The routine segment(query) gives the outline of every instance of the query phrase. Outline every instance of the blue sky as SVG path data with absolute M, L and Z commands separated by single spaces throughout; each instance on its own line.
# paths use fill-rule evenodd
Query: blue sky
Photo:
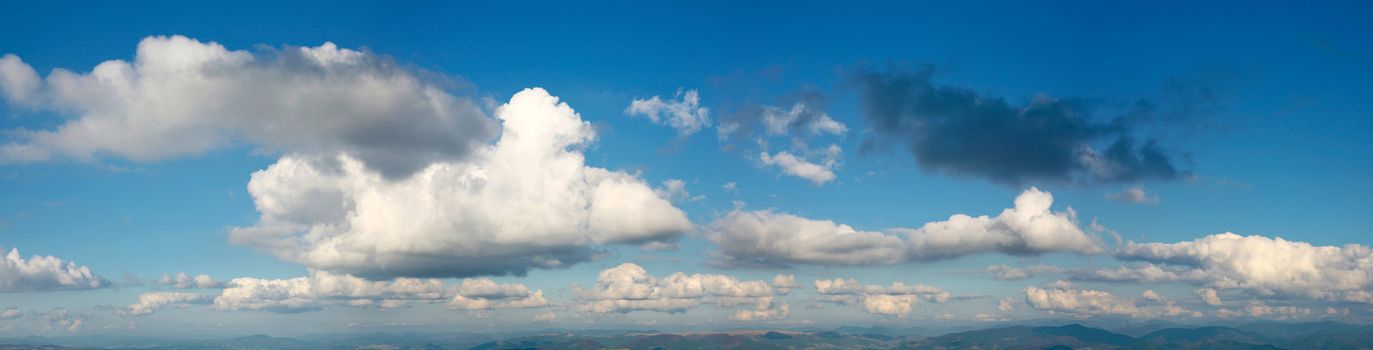
M 313 332 L 365 327 L 525 326 L 532 317 L 565 327 L 754 327 L 854 323 L 926 324 L 946 319 L 969 323 L 1046 318 L 1123 317 L 1191 322 L 1274 318 L 1367 321 L 1373 283 L 1365 200 L 1373 195 L 1372 123 L 1373 61 L 1367 5 L 1346 2 L 1311 5 L 1203 3 L 1131 5 L 1069 2 L 1030 6 L 1003 3 L 931 4 L 639 3 L 490 5 L 345 3 L 116 4 L 21 2 L 0 5 L 0 54 L 14 54 L 3 81 L 0 186 L 0 248 L 18 248 L 23 257 L 0 271 L 0 307 L 18 314 L 0 321 L 0 335 L 141 332 Z M 524 106 L 511 99 L 526 88 L 541 88 L 573 109 L 593 129 L 555 131 L 595 140 L 570 145 L 589 167 L 609 169 L 657 196 L 625 225 L 654 229 L 620 232 L 590 221 L 536 232 L 467 222 L 453 211 L 435 210 L 435 227 L 370 229 L 334 227 L 347 250 L 370 259 L 400 259 L 378 271 L 283 242 L 321 243 L 300 227 L 277 229 L 261 208 L 275 196 L 310 198 L 277 214 L 286 222 L 331 201 L 265 169 L 294 159 L 317 171 L 339 156 L 361 161 L 358 180 L 381 173 L 390 160 L 476 165 L 502 132 L 498 105 Z M 1005 101 L 1013 116 L 947 113 L 954 120 L 985 118 L 1029 140 L 1068 142 L 1074 153 L 1064 176 L 1026 175 L 1005 159 L 1038 163 L 1029 150 L 960 140 L 1022 141 L 988 136 L 988 128 L 931 126 L 939 113 L 918 109 L 883 115 L 869 97 L 891 95 L 895 106 L 954 103 L 859 79 L 862 72 L 975 94 L 978 107 Z M 218 44 L 225 55 L 248 55 L 255 63 L 218 67 L 211 83 L 161 91 L 151 82 L 137 94 L 98 95 L 107 85 L 55 82 L 54 69 L 88 77 L 102 61 L 144 62 L 139 43 L 167 44 L 148 59 Z M 318 275 L 361 275 L 386 290 L 399 278 L 440 278 L 444 297 L 302 295 L 303 307 L 246 308 L 218 300 L 247 278 L 284 280 Z M 631 298 L 594 292 L 599 272 L 637 265 L 662 282 L 671 273 L 722 275 L 768 288 L 760 319 L 733 317 L 762 300 L 761 294 Z M 1155 141 L 1180 176 L 1101 172 L 1080 158 L 1083 147 L 1100 154 L 1121 136 Z M 957 214 L 995 217 L 1032 188 L 1053 194 L 1049 216 L 1073 225 L 1052 230 L 993 221 L 978 232 L 931 228 Z M 489 207 L 486 197 L 540 204 L 554 193 L 453 192 L 406 192 L 385 186 L 410 180 L 415 169 L 368 183 L 397 200 L 434 197 L 470 211 Z M 500 307 L 455 307 L 465 277 L 542 290 L 542 304 L 523 293 L 485 295 Z M 526 266 L 522 277 L 479 266 L 499 249 L 564 255 L 567 264 Z M 414 111 L 403 102 L 413 85 L 347 85 L 378 76 L 399 79 L 453 98 L 455 109 Z M 816 279 L 853 278 L 865 285 L 922 284 L 949 294 L 885 291 L 821 292 Z M 914 237 L 966 237 L 983 233 L 1006 242 L 936 248 L 969 253 L 928 260 Z M 327 42 L 365 60 L 347 69 L 317 71 L 298 61 Z M 1084 123 L 1095 131 L 1030 130 L 1026 110 L 1050 105 L 1068 110 L 1051 121 Z M 32 135 L 103 117 L 124 124 L 49 142 Z M 1310 262 L 1288 270 L 1264 271 L 1235 252 Z M 39 266 L 31 255 L 50 256 L 89 269 L 94 277 L 60 280 L 72 271 Z M 688 303 L 690 307 L 622 307 L 600 312 L 589 305 L 618 299 Z M 793 238 L 798 228 L 773 220 L 783 215 L 800 219 L 819 241 L 778 243 L 768 230 Z M 183 290 L 157 281 L 181 273 L 209 276 L 220 284 Z M 792 175 L 777 159 L 785 151 L 834 178 Z M 1029 278 L 1000 280 L 988 268 L 1001 264 L 1020 269 L 1052 264 Z M 130 311 L 144 293 L 184 298 L 143 314 Z M 765 133 L 767 110 L 781 116 L 798 106 L 802 116 L 777 133 Z M 1177 275 L 1165 278 L 1101 278 L 1101 270 L 1139 272 L 1155 267 Z M 858 239 L 890 238 L 877 246 L 907 252 L 868 260 Z M 676 107 L 689 106 L 681 116 L 706 123 L 690 135 L 670 124 Z M 1161 107 L 1142 121 L 1114 123 L 1142 101 Z M 354 89 L 403 101 L 378 107 L 365 98 L 331 98 Z M 758 227 L 744 228 L 730 214 L 771 213 Z M 845 126 L 843 132 L 810 132 L 820 116 Z M 575 243 L 549 248 L 544 234 L 574 233 Z M 282 193 L 250 190 L 250 181 L 285 182 Z M 731 119 L 750 126 L 754 133 L 719 136 Z M 394 243 L 438 250 L 380 255 Z M 1085 309 L 1054 301 L 1091 298 L 1102 307 Z M 496 214 L 558 217 L 561 213 L 496 210 Z M 670 196 L 667 180 L 680 180 L 689 196 Z M 29 67 L 40 78 L 29 88 L 17 67 Z M 656 97 L 663 103 L 633 113 L 630 105 Z M 920 152 L 953 142 L 948 158 Z M 1198 290 L 1216 290 L 1224 301 L 1209 305 Z M 827 220 L 859 230 L 855 236 L 822 224 Z M 760 266 L 722 260 L 722 256 L 769 262 Z M 204 136 L 224 138 L 210 147 L 193 146 Z M 1133 203 L 1118 196 L 1131 188 L 1143 192 Z M 1211 241 L 1227 231 L 1252 239 Z M 796 286 L 771 280 L 778 274 L 794 276 Z M 886 117 L 904 123 L 892 128 L 873 123 Z M 153 132 L 184 121 L 184 131 Z M 950 170 L 983 158 L 1003 160 Z M 292 124 L 303 112 L 322 119 Z M 143 71 L 140 80 L 174 79 Z M 274 234 L 233 233 L 255 227 Z M 370 217 L 361 206 L 343 212 Z M 475 240 L 475 253 L 456 248 Z M 590 194 L 588 205 L 610 200 Z M 1167 301 L 1141 296 L 1150 289 Z M 385 298 L 406 307 L 381 307 Z M 510 151 L 515 160 L 537 156 Z

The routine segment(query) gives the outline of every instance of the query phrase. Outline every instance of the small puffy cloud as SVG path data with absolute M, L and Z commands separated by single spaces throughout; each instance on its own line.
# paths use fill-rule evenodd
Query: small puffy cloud
M 76 332 L 82 329 L 88 316 L 80 313 L 72 312 L 65 308 L 57 308 L 50 312 L 42 313 L 38 315 L 39 319 L 47 324 L 41 329 L 45 331 L 64 330 L 68 332 Z
M 997 310 L 1005 313 L 1013 311 L 1016 307 L 1016 303 L 1015 299 L 1009 298 L 1003 298 L 998 301 Z
M 1194 294 L 1206 304 L 1213 306 L 1221 306 L 1223 302 L 1217 290 L 1212 288 L 1199 288 L 1194 290 Z
M 119 311 L 120 314 L 131 316 L 138 316 L 147 315 L 157 311 L 166 306 L 184 306 L 194 304 L 208 304 L 214 301 L 215 295 L 211 294 L 180 292 L 150 292 L 141 294 L 138 299 L 137 303 Z
M 687 191 L 685 181 L 678 179 L 670 179 L 662 182 L 661 186 L 654 189 L 654 193 L 659 197 L 674 202 L 680 202 L 697 201 L 705 199 L 705 195 L 699 195 L 693 196 Z
M 1151 195 L 1147 193 L 1143 187 L 1137 186 L 1133 187 L 1127 188 L 1120 192 L 1107 194 L 1106 198 L 1117 202 L 1137 204 L 1155 204 L 1159 203 L 1159 197 L 1156 195 Z
M 595 314 L 626 313 L 634 311 L 650 311 L 670 313 L 681 313 L 704 303 L 714 303 L 721 306 L 732 306 L 747 303 L 755 303 L 754 309 L 735 314 L 734 320 L 758 320 L 785 317 L 789 310 L 784 303 L 774 303 L 774 297 L 781 294 L 775 288 L 789 288 L 793 286 L 774 286 L 764 281 L 741 281 L 732 276 L 716 274 L 688 274 L 677 272 L 660 278 L 651 275 L 638 264 L 625 263 L 618 266 L 601 271 L 594 286 L 590 288 L 574 287 L 574 294 L 579 303 L 576 308 L 581 311 Z M 788 282 L 785 277 L 780 282 Z
M 824 153 L 819 163 L 803 158 L 786 151 L 782 151 L 772 154 L 765 152 L 760 153 L 759 162 L 765 166 L 779 168 L 784 174 L 805 179 L 818 186 L 834 180 L 836 176 L 833 170 L 838 164 L 838 157 L 843 151 L 836 145 L 831 145 Z
M 25 260 L 20 254 L 17 248 L 12 248 L 0 261 L 0 292 L 13 292 L 36 291 L 93 289 L 108 286 L 109 282 L 105 279 L 95 274 L 87 267 L 52 256 L 43 256 L 35 255 Z
M 222 288 L 226 287 L 226 283 L 215 279 L 208 275 L 203 274 L 191 276 L 181 271 L 174 276 L 165 274 L 158 280 L 159 284 L 170 286 L 177 289 L 195 289 Z
M 482 278 L 478 279 L 464 279 L 458 289 L 457 294 L 449 303 L 449 307 L 460 310 L 485 310 L 503 308 L 531 308 L 548 306 L 549 302 L 545 299 L 541 290 L 532 290 L 522 284 L 499 284 L 490 279 Z
M 1064 251 L 1085 255 L 1099 254 L 1104 250 L 1098 239 L 1089 235 L 1078 226 L 1074 211 L 1054 212 L 1050 209 L 1053 199 L 1051 194 L 1032 188 L 1015 198 L 1015 208 L 1006 209 L 996 217 L 955 215 L 948 220 L 928 223 L 917 229 L 898 228 L 881 231 L 862 231 L 826 220 L 815 220 L 769 210 L 752 212 L 736 209 L 711 224 L 708 238 L 719 246 L 720 254 L 727 265 L 787 266 L 793 264 L 822 264 L 845 265 L 889 264 L 907 261 L 930 261 L 988 252 L 997 252 L 1019 256 L 1031 256 L 1049 252 Z
M 814 284 L 818 294 L 829 297 L 826 301 L 848 304 L 858 304 L 868 313 L 892 316 L 903 318 L 909 317 L 913 305 L 922 300 L 929 302 L 943 303 L 948 301 L 951 297 L 949 293 L 939 288 L 922 284 L 908 285 L 901 282 L 893 282 L 890 286 L 872 285 L 863 285 L 853 278 L 847 279 L 836 278 L 827 280 L 823 279 L 816 280 Z
M 296 312 L 314 310 L 333 305 L 347 305 L 358 306 L 377 305 L 383 307 L 400 306 L 409 301 L 437 302 L 449 299 L 452 293 L 439 279 L 398 278 L 390 281 L 371 281 L 348 275 L 341 275 L 320 271 L 312 271 L 309 276 L 284 279 L 235 278 L 213 301 L 213 308 L 221 310 L 260 310 L 276 312 Z
M 676 99 L 664 99 L 658 96 L 654 96 L 648 99 L 634 99 L 624 112 L 628 115 L 645 117 L 656 124 L 669 126 L 676 130 L 680 136 L 689 136 L 711 125 L 710 110 L 700 106 L 700 99 L 698 91 L 694 89 L 684 90 L 679 89 L 675 96 Z
M 790 312 L 790 308 L 787 303 L 779 301 L 775 301 L 770 297 L 756 298 L 755 307 L 751 309 L 743 309 L 737 310 L 730 316 L 730 320 L 739 321 L 754 321 L 773 320 L 786 318 Z
M 594 140 L 594 131 L 571 107 L 538 88 L 521 91 L 495 112 L 503 122 L 502 137 L 492 146 L 475 151 L 469 162 L 435 162 L 409 178 L 391 181 L 368 171 L 361 161 L 347 154 L 321 158 L 287 155 L 268 168 L 254 173 L 248 187 L 261 217 L 257 225 L 231 229 L 230 241 L 264 250 L 280 258 L 317 269 L 372 278 L 409 277 L 465 277 L 508 274 L 521 275 L 534 268 L 559 268 L 590 260 L 605 245 L 671 242 L 693 227 L 685 214 L 634 174 L 587 166 L 581 149 Z
M 1145 290 L 1141 295 L 1147 300 L 1158 302 L 1163 302 L 1165 299 L 1151 289 Z
M 17 319 L 23 316 L 23 312 L 17 308 L 13 307 L 8 307 L 0 311 L 0 320 L 10 320 Z
M 1027 304 L 1036 309 L 1082 317 L 1105 315 L 1117 315 L 1138 316 L 1144 313 L 1132 300 L 1120 298 L 1109 292 L 1097 290 L 1078 290 L 1065 283 L 1061 283 L 1055 286 L 1043 288 L 1031 286 L 1024 290 Z
M 405 177 L 435 162 L 462 160 L 495 136 L 495 126 L 472 99 L 455 96 L 405 66 L 369 52 L 345 49 L 328 42 L 316 47 L 285 47 L 257 52 L 230 50 L 214 42 L 207 43 L 180 36 L 150 36 L 139 42 L 133 62 L 113 59 L 99 64 L 86 74 L 58 68 L 40 82 L 31 68 L 11 54 L 0 60 L 0 88 L 11 103 L 70 116 L 52 130 L 7 130 L 17 136 L 12 143 L 0 145 L 0 163 L 40 161 L 58 158 L 84 160 L 110 154 L 140 162 L 198 154 L 243 144 L 286 153 L 325 154 L 345 152 L 369 168 L 391 178 Z
M 1255 235 L 1243 236 L 1231 233 L 1223 233 L 1177 243 L 1143 243 L 1127 242 L 1116 254 L 1117 259 L 1143 263 L 1118 269 L 1098 271 L 1097 275 L 1107 276 L 1116 281 L 1182 281 L 1217 289 L 1237 289 L 1250 291 L 1258 295 L 1277 295 L 1324 300 L 1365 303 L 1373 302 L 1373 250 L 1363 245 L 1349 244 L 1342 246 L 1317 246 L 1307 243 Z

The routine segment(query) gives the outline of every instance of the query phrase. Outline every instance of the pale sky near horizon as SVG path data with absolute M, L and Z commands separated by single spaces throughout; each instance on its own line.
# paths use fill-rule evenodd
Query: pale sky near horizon
M 1370 5 L 1354 3 L 1236 5 L 1232 3 L 1105 4 L 1085 1 L 1033 5 L 981 2 L 960 5 L 868 2 L 853 4 L 691 2 L 503 5 L 431 3 L 149 3 L 5 2 L 0 10 L 0 255 L 0 336 L 110 334 L 291 334 L 361 330 L 525 329 L 550 327 L 683 329 L 868 325 L 984 324 L 1044 319 L 1124 318 L 1198 324 L 1258 320 L 1329 320 L 1368 323 L 1373 312 L 1373 255 L 1367 199 L 1373 197 L 1373 53 Z

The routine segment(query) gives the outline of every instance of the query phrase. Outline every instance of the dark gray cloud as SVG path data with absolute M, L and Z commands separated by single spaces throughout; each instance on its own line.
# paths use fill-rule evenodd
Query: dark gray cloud
M 854 71 L 852 76 L 860 91 L 860 101 L 864 116 L 873 131 L 865 144 L 866 150 L 882 147 L 901 147 L 910 151 L 921 168 L 928 171 L 983 178 L 1004 184 L 1021 185 L 1034 180 L 1117 183 L 1150 180 L 1174 180 L 1190 175 L 1190 170 L 1154 138 L 1140 137 L 1142 124 L 1182 122 L 1198 114 L 1214 112 L 1218 105 L 1214 91 L 1193 80 L 1174 79 L 1166 82 L 1157 101 L 1136 101 L 1113 116 L 1101 117 L 1102 104 L 1092 99 L 1037 96 L 1025 104 L 1016 105 L 1000 97 L 990 96 L 967 87 L 935 85 L 935 68 L 927 66 L 922 68 L 895 67 L 887 69 L 864 67 Z

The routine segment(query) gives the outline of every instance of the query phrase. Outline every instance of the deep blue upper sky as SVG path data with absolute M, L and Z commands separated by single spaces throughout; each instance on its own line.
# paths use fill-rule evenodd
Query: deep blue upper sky
M 958 214 L 995 216 L 1031 185 L 1054 194 L 1054 212 L 1072 208 L 1085 231 L 1094 220 L 1131 242 L 1181 242 L 1223 232 L 1274 237 L 1321 246 L 1370 245 L 1367 198 L 1373 198 L 1373 44 L 1372 6 L 1357 1 L 1310 4 L 1207 2 L 1130 4 L 1094 2 L 925 4 L 915 3 L 672 2 L 537 3 L 227 2 L 46 2 L 0 4 L 0 54 L 15 54 L 42 76 L 58 68 L 85 74 L 105 60 L 133 61 L 138 43 L 146 37 L 178 35 L 259 54 L 288 47 L 316 47 L 326 42 L 386 57 L 453 94 L 502 105 L 523 88 L 540 87 L 567 103 L 596 128 L 597 141 L 584 150 L 588 165 L 635 174 L 652 186 L 680 178 L 698 199 L 675 202 L 697 228 L 681 237 L 677 251 L 647 251 L 629 246 L 606 246 L 608 255 L 565 269 L 534 269 L 526 277 L 496 276 L 498 281 L 542 289 L 558 307 L 500 312 L 488 319 L 434 305 L 398 311 L 331 306 L 319 311 L 369 325 L 417 316 L 432 324 L 518 325 L 536 313 L 557 312 L 559 322 L 577 325 L 573 284 L 594 285 L 598 271 L 631 261 L 659 277 L 673 272 L 730 274 L 745 280 L 766 280 L 779 273 L 794 274 L 799 285 L 813 289 L 814 279 L 854 277 L 869 284 L 925 283 L 977 301 L 918 305 L 912 320 L 932 320 L 944 314 L 969 321 L 1007 297 L 1020 305 L 1008 319 L 1047 317 L 1022 290 L 1072 277 L 1049 274 L 1011 282 L 992 280 L 981 271 L 994 264 L 1113 268 L 1137 261 L 1049 252 L 1043 255 L 981 254 L 947 260 L 845 266 L 800 264 L 789 269 L 723 268 L 713 262 L 720 249 L 707 228 L 734 209 L 774 211 L 850 225 L 859 230 L 917 227 Z M 215 310 L 201 304 L 137 318 L 108 311 L 135 303 L 165 273 L 207 274 L 218 279 L 298 277 L 319 266 L 282 259 L 257 246 L 229 243 L 230 229 L 258 224 L 260 214 L 246 185 L 254 172 L 276 164 L 285 152 L 258 150 L 250 140 L 229 147 L 164 159 L 144 160 L 105 154 L 90 159 L 0 163 L 0 246 L 86 265 L 115 288 L 0 293 L 0 308 L 15 307 L 27 315 L 0 322 L 0 332 L 39 333 L 57 307 L 84 315 L 89 329 L 136 322 L 151 330 L 206 316 L 235 330 L 256 330 L 253 322 L 290 324 L 298 314 Z M 1170 81 L 1210 92 L 1207 109 L 1133 126 L 1129 135 L 1155 138 L 1188 176 L 1117 181 L 1035 179 L 1014 184 L 932 169 L 918 162 L 906 146 L 864 150 L 882 132 L 864 108 L 865 86 L 853 76 L 863 68 L 888 72 L 934 66 L 933 84 L 971 91 L 1021 107 L 1047 97 L 1090 103 L 1101 121 L 1141 100 L 1165 99 Z M 800 90 L 814 92 L 826 101 L 823 112 L 847 126 L 847 133 L 811 139 L 810 147 L 840 146 L 833 180 L 817 185 L 759 160 L 758 152 L 796 151 L 787 136 L 772 138 L 768 149 L 747 141 L 731 148 L 715 134 L 721 120 L 761 105 L 788 107 Z M 688 137 L 625 112 L 631 101 L 696 89 L 715 126 Z M 81 115 L 59 108 L 30 108 L 0 99 L 0 140 L 25 143 L 21 130 L 51 130 Z M 729 316 L 693 311 L 682 315 L 638 311 L 601 320 L 602 324 L 629 324 L 662 318 L 661 324 L 691 326 Z M 1213 316 L 1192 289 L 1226 287 L 1196 280 L 1149 287 Z M 1323 313 L 1326 307 L 1352 307 L 1355 319 L 1367 319 L 1369 305 L 1335 297 L 1310 297 L 1314 304 L 1291 302 Z M 788 323 L 814 319 L 815 290 L 794 292 Z M 1141 283 L 1074 282 L 1138 299 Z M 825 305 L 845 310 L 838 322 L 889 322 L 851 305 Z M 1124 203 L 1108 198 L 1130 187 L 1147 191 L 1146 203 Z M 1234 287 L 1234 300 L 1270 301 L 1247 287 Z M 298 330 L 328 330 L 344 326 L 332 323 Z M 1111 252 L 1118 246 L 1108 234 L 1100 232 Z M 1346 268 L 1369 274 L 1371 264 Z M 1093 139 L 1093 147 L 1104 148 L 1108 139 Z

